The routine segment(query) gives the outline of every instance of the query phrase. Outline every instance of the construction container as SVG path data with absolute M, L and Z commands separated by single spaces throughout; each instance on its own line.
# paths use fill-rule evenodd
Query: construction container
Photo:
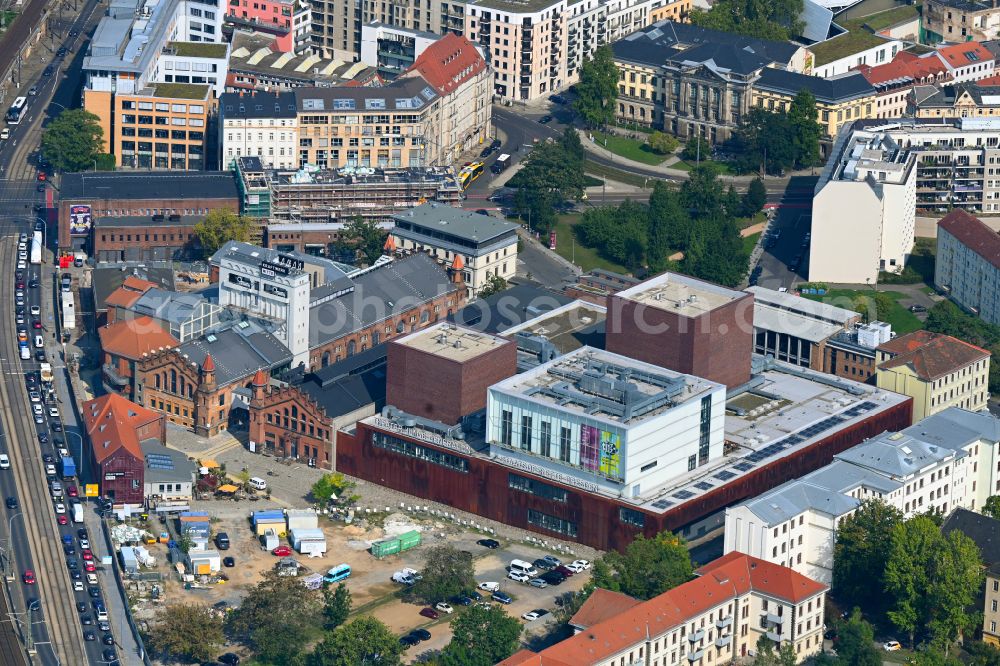
M 304 540 L 321 540 L 325 541 L 325 535 L 321 529 L 315 528 L 307 528 L 305 529 L 297 529 L 289 531 L 289 540 L 294 548 L 298 549 L 300 542 Z
M 189 569 L 191 573 L 200 574 L 209 574 L 217 572 L 221 569 L 221 557 L 218 551 L 210 550 L 205 551 L 190 551 L 188 554 Z
M 374 542 L 371 547 L 371 551 L 372 555 L 379 559 L 396 554 L 400 552 L 400 538 L 392 538 Z
M 400 551 L 406 551 L 420 545 L 421 541 L 421 533 L 415 530 L 401 534 L 398 538 L 400 542 Z
M 298 529 L 313 529 L 318 528 L 318 515 L 313 509 L 291 509 L 286 512 L 287 526 L 289 532 Z
M 277 519 L 263 519 L 259 522 L 256 523 L 255 530 L 256 535 L 260 536 L 270 530 L 273 531 L 280 536 L 281 535 L 286 534 L 285 518 L 283 516 Z
M 284 512 L 280 509 L 272 509 L 270 510 L 252 511 L 251 522 L 255 526 L 262 520 L 269 522 L 280 521 L 281 523 L 285 523 L 285 519 Z
M 120 558 L 123 568 L 126 573 L 137 573 L 139 564 L 134 551 L 132 547 L 123 546 L 120 551 Z
M 276 532 L 273 530 L 267 530 L 264 534 L 259 537 L 264 550 L 271 551 L 279 546 L 279 539 Z

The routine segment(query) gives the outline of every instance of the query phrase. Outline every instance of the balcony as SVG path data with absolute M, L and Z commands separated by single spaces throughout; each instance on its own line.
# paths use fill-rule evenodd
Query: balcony
M 768 639 L 777 644 L 780 643 L 782 639 L 782 635 L 779 633 L 771 631 L 766 631 L 766 635 Z
M 982 184 L 978 184 L 960 185 L 956 184 L 954 187 L 954 192 L 980 192 L 983 188 Z
M 732 615 L 725 618 L 721 618 L 715 622 L 715 626 L 720 629 L 723 629 L 732 625 L 733 621 Z
M 702 629 L 695 632 L 691 633 L 688 637 L 689 642 L 695 643 L 703 639 L 706 633 L 704 629 Z
M 770 613 L 766 613 L 766 619 L 769 624 L 782 625 L 784 621 L 784 617 L 782 616 Z
M 687 656 L 688 661 L 694 663 L 701 659 L 704 654 L 704 650 L 699 650 L 689 653 Z
M 716 647 L 721 648 L 731 644 L 732 640 L 732 634 L 718 637 L 714 642 Z

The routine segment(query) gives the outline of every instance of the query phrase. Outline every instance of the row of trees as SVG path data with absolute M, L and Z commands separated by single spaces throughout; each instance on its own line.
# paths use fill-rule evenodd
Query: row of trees
M 566 128 L 562 136 L 557 141 L 548 141 L 537 144 L 523 161 L 520 171 L 508 181 L 508 186 L 517 188 L 515 204 L 518 214 L 527 221 L 532 230 L 546 234 L 556 225 L 556 210 L 567 201 L 577 201 L 583 196 L 586 179 L 584 172 L 585 151 L 574 128 Z
M 970 612 L 983 580 L 982 565 L 979 549 L 972 540 L 957 530 L 944 536 L 939 528 L 940 516 L 920 515 L 905 520 L 899 510 L 879 500 L 870 500 L 862 504 L 858 511 L 841 524 L 834 552 L 833 590 L 838 599 L 847 605 L 863 608 L 875 618 L 884 618 L 908 636 L 910 644 L 923 643 L 945 657 L 956 640 L 975 628 L 975 614 Z
M 822 129 L 818 121 L 815 97 L 808 90 L 802 90 L 794 98 L 787 111 L 778 110 L 774 111 L 756 107 L 752 108 L 737 128 L 730 146 L 734 154 L 733 162 L 736 169 L 744 173 L 761 171 L 762 167 L 767 174 L 778 174 L 787 169 L 798 169 L 807 168 L 820 164 L 819 142 L 822 135 Z
M 804 7 L 803 0 L 717 0 L 709 10 L 694 9 L 691 13 L 690 20 L 693 24 L 708 28 L 765 39 L 785 41 L 802 34 L 803 22 L 800 18 Z
M 745 276 L 748 256 L 736 219 L 758 213 L 766 198 L 766 190 L 759 180 L 753 181 L 746 194 L 740 196 L 732 185 L 727 189 L 719 182 L 716 167 L 708 162 L 695 167 L 679 189 L 673 189 L 664 182 L 656 183 L 647 205 L 626 201 L 617 206 L 603 206 L 586 211 L 575 230 L 582 245 L 597 249 L 602 255 L 633 270 L 644 267 L 656 273 L 673 267 L 684 273 L 729 286 L 737 286 Z M 678 250 L 685 255 L 678 266 L 672 266 L 669 257 Z
M 924 328 L 930 331 L 949 335 L 986 349 L 992 353 L 994 358 L 1000 357 L 1000 327 L 964 312 L 951 301 L 942 300 L 929 309 Z M 991 393 L 1000 392 L 1000 363 L 991 363 L 988 388 Z

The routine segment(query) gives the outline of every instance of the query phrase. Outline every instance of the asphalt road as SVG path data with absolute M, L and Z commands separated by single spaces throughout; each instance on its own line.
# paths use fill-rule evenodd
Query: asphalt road
M 811 226 L 811 207 L 812 193 L 817 179 L 813 177 L 796 177 L 791 179 L 787 187 L 776 202 L 772 202 L 776 210 L 771 226 L 771 234 L 765 242 L 764 250 L 758 262 L 760 273 L 757 284 L 766 288 L 775 289 L 782 287 L 791 288 L 794 283 L 805 281 L 808 274 L 808 245 L 804 239 Z M 797 269 L 793 270 L 791 266 L 795 265 L 798 257 Z

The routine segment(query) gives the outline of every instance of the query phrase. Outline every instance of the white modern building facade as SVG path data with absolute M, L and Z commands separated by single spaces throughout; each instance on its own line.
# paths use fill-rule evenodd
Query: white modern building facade
M 700 456 L 714 461 L 723 455 L 726 386 L 589 347 L 584 347 L 489 387 L 487 401 L 487 440 L 492 455 L 514 466 L 528 464 L 631 497 L 685 475 L 695 469 Z
M 876 282 L 880 271 L 899 273 L 903 269 L 914 244 L 917 182 L 917 155 L 900 144 L 892 137 L 880 132 L 854 131 L 848 129 L 841 132 L 815 189 L 813 206 L 808 275 L 810 281 L 863 284 Z
M 299 169 L 298 148 L 299 129 L 295 94 L 290 92 L 273 93 L 265 92 L 256 92 L 252 94 L 224 93 L 219 100 L 219 119 L 218 146 L 219 164 L 224 168 L 232 168 L 237 158 L 245 156 L 257 156 L 264 167 L 280 169 Z
M 900 510 L 907 517 L 931 511 L 946 515 L 957 508 L 976 510 L 997 487 L 996 470 L 1000 420 L 990 415 L 952 408 L 923 420 L 899 433 L 884 433 L 837 455 L 831 464 L 755 498 L 726 510 L 724 552 L 738 551 L 788 567 L 821 582 L 831 583 L 836 536 L 841 522 L 852 514 L 865 500 L 878 499 Z
M 813 68 L 811 74 L 824 78 L 830 78 L 838 75 L 845 74 L 862 65 L 876 66 L 890 62 L 905 46 L 901 40 L 886 40 L 879 44 Z M 838 38 L 850 39 L 850 34 L 844 34 Z M 835 44 L 838 37 L 833 37 L 831 43 Z

